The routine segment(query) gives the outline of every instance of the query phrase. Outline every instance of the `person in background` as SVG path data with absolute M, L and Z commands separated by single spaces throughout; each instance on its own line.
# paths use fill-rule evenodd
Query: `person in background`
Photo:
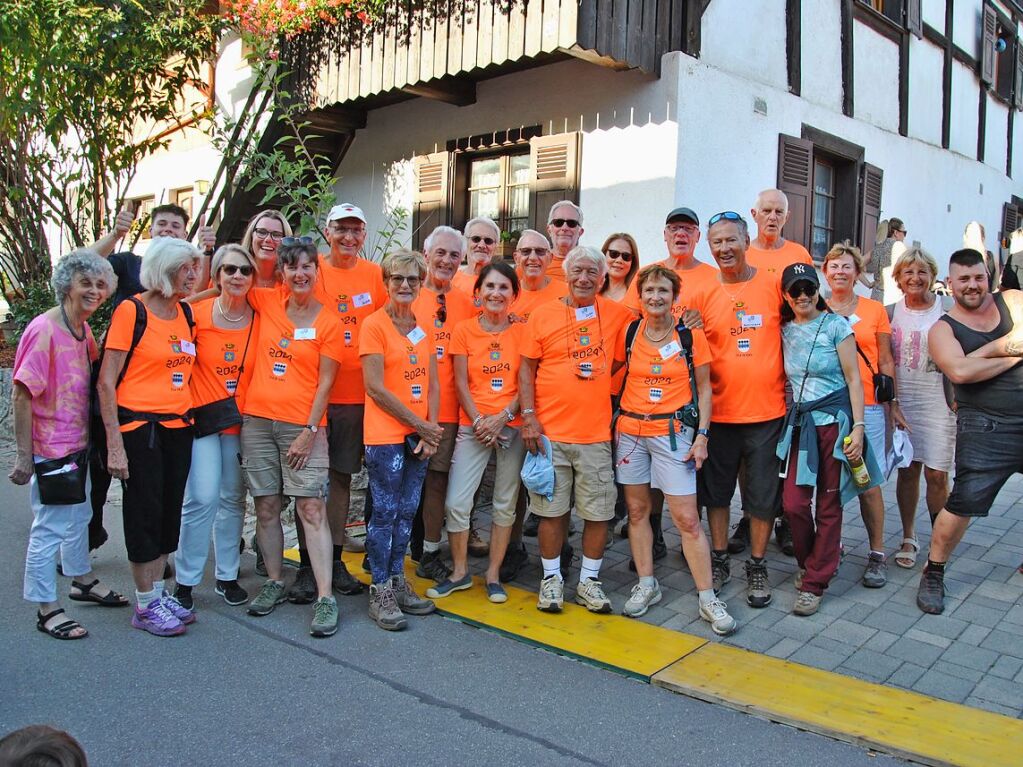
M 267 209 L 257 213 L 249 222 L 240 244 L 243 249 L 250 253 L 256 264 L 257 270 L 253 287 L 274 287 L 280 284 L 281 279 L 278 270 L 278 252 L 282 238 L 293 236 L 292 228 L 284 216 L 277 210 Z
M 999 284 L 1000 279 L 997 259 L 986 246 L 986 235 L 984 226 L 976 221 L 971 221 L 966 225 L 963 236 L 963 247 L 977 251 L 983 257 L 988 276 L 988 286 L 989 292 L 994 292 Z
M 1002 290 L 1013 289 L 1019 290 L 1023 284 L 1023 227 L 1014 231 L 1009 238 L 1009 255 L 1002 269 L 1000 286 Z
M 583 212 L 579 206 L 568 200 L 563 200 L 553 204 L 549 211 L 547 230 L 551 245 L 552 258 L 546 272 L 549 277 L 556 281 L 565 282 L 565 273 L 563 267 L 563 262 L 569 252 L 578 245 L 583 232 Z
M 859 278 L 859 282 L 871 290 L 871 299 L 882 304 L 886 304 L 891 302 L 889 295 L 891 278 L 890 274 L 891 266 L 897 255 L 893 253 L 896 244 L 904 243 L 907 235 L 907 230 L 902 220 L 896 217 L 892 217 L 888 220 L 886 237 L 872 249 L 868 262 L 864 265 Z
M 639 258 L 638 247 L 632 235 L 624 233 L 612 233 L 605 241 L 601 250 L 608 262 L 608 272 L 599 294 L 607 299 L 621 303 L 625 298 L 639 268 Z
M 497 248 L 501 240 L 501 230 L 492 219 L 485 217 L 477 217 L 468 221 L 462 231 L 467 242 L 466 263 L 459 267 L 452 279 L 452 286 L 473 297 L 476 279 L 483 268 L 494 261 Z
M 535 308 L 545 303 L 564 297 L 568 292 L 563 280 L 553 279 L 548 273 L 553 255 L 547 238 L 538 231 L 527 229 L 521 233 L 514 255 L 515 267 L 520 280 L 520 292 L 511 309 L 511 315 L 514 321 L 526 323 Z
M 782 233 L 789 217 L 789 202 L 787 196 L 779 189 L 767 189 L 760 192 L 751 211 L 751 215 L 756 225 L 756 236 L 751 242 L 747 254 L 747 261 L 754 267 L 775 275 L 779 278 L 785 267 L 792 263 L 802 263 L 813 266 L 813 262 L 807 250 L 800 244 L 785 238 Z
M 99 353 L 87 320 L 114 291 L 117 279 L 109 263 L 91 250 L 77 250 L 63 257 L 54 268 L 51 281 L 58 305 L 33 319 L 23 333 L 15 355 L 12 392 L 17 452 L 10 478 L 16 485 L 30 484 L 29 500 L 33 516 L 26 557 L 23 598 L 38 605 L 36 629 L 57 639 L 72 640 L 87 637 L 88 631 L 61 609 L 57 593 L 57 554 L 61 555 L 63 573 L 73 578 L 70 599 L 108 606 L 126 606 L 128 601 L 92 576 L 88 542 L 89 505 L 86 451 L 88 447 L 91 367 Z M 74 464 L 76 473 L 82 475 L 80 500 L 42 498 L 49 490 L 41 488 L 35 465 L 55 461 L 57 469 Z

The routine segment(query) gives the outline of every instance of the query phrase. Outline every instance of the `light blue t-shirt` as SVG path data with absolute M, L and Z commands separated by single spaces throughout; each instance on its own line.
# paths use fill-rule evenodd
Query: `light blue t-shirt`
M 791 386 L 794 402 L 811 402 L 845 387 L 846 381 L 837 351 L 838 344 L 854 332 L 845 317 L 823 311 L 815 320 L 802 324 L 790 321 L 782 325 L 782 335 L 785 372 Z M 813 412 L 814 423 L 819 426 L 835 423 L 837 418 L 828 414 Z

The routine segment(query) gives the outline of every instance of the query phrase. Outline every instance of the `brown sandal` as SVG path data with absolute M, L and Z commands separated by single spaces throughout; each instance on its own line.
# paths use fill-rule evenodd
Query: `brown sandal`
M 69 619 L 51 628 L 47 628 L 45 623 L 56 616 L 64 613 L 63 607 L 44 615 L 37 612 L 37 629 L 42 632 L 47 634 L 52 637 L 62 640 L 74 640 L 86 638 L 89 632 L 76 621 Z M 77 629 L 81 629 L 85 632 L 76 636 L 71 633 Z

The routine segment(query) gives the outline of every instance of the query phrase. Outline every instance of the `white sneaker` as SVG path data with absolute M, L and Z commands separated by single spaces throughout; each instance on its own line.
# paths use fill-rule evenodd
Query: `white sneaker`
M 599 613 L 608 613 L 612 612 L 612 606 L 610 601 L 604 592 L 600 581 L 592 578 L 588 578 L 578 584 L 576 591 L 575 602 L 584 606 L 592 612 Z
M 652 586 L 645 586 L 638 582 L 633 588 L 630 596 L 623 608 L 623 615 L 630 617 L 639 617 L 646 613 L 649 607 L 661 601 L 662 597 L 662 592 L 656 579 Z
M 720 600 L 716 599 L 705 603 L 701 602 L 699 608 L 701 618 L 706 621 L 709 622 L 714 633 L 720 636 L 726 636 L 731 634 L 737 629 L 737 623 L 729 614 L 726 609 L 727 605 Z
M 564 585 L 560 575 L 552 575 L 541 580 L 537 605 L 537 609 L 546 612 L 561 612 L 563 607 L 563 595 Z

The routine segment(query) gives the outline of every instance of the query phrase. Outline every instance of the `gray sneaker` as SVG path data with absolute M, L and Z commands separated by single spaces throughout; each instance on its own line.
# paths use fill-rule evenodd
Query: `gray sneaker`
M 369 616 L 380 628 L 391 631 L 403 630 L 407 625 L 407 621 L 399 608 L 393 591 L 390 586 L 390 582 L 382 584 L 374 584 L 370 586 L 370 596 L 368 612 Z
M 392 576 L 389 583 L 399 608 L 404 613 L 412 615 L 425 615 L 433 613 L 436 608 L 434 602 L 418 595 L 407 581 L 404 576 Z
M 818 611 L 823 597 L 806 591 L 801 591 L 798 595 L 793 610 L 793 614 L 801 616 L 809 616 L 814 614 Z
M 579 583 L 576 590 L 575 602 L 586 607 L 589 611 L 597 613 L 612 613 L 612 605 L 602 588 L 602 582 L 593 578 L 588 578 Z
M 661 601 L 662 597 L 662 593 L 658 583 L 655 581 L 653 586 L 645 586 L 638 582 L 633 588 L 630 596 L 623 608 L 623 615 L 630 617 L 640 617 L 646 613 L 649 607 Z
M 278 604 L 283 603 L 286 599 L 284 582 L 267 579 L 257 595 L 249 604 L 247 610 L 248 614 L 256 616 L 264 616 L 270 614 Z
M 880 588 L 886 585 L 887 581 L 887 563 L 884 555 L 872 552 L 869 555 L 867 564 L 862 579 L 863 586 L 867 588 Z
M 539 590 L 537 608 L 539 610 L 547 612 L 561 612 L 563 607 L 563 598 L 564 584 L 562 579 L 557 575 L 551 575 L 542 579 Z
M 315 602 L 313 610 L 313 617 L 310 628 L 310 634 L 314 637 L 328 637 L 337 632 L 340 618 L 336 599 L 332 597 L 321 597 Z
M 699 611 L 701 618 L 709 623 L 714 633 L 720 636 L 726 636 L 734 633 L 737 627 L 737 623 L 727 611 L 727 605 L 720 600 L 716 599 L 707 603 L 700 602 Z
M 729 582 L 731 578 L 730 567 L 730 560 L 727 554 L 720 555 L 712 553 L 712 579 L 715 595 L 718 595 L 723 586 Z
M 768 606 L 772 600 L 772 596 L 768 579 L 768 574 L 766 563 L 755 563 L 751 560 L 746 560 L 745 567 L 747 582 L 747 603 L 754 608 L 762 608 Z

